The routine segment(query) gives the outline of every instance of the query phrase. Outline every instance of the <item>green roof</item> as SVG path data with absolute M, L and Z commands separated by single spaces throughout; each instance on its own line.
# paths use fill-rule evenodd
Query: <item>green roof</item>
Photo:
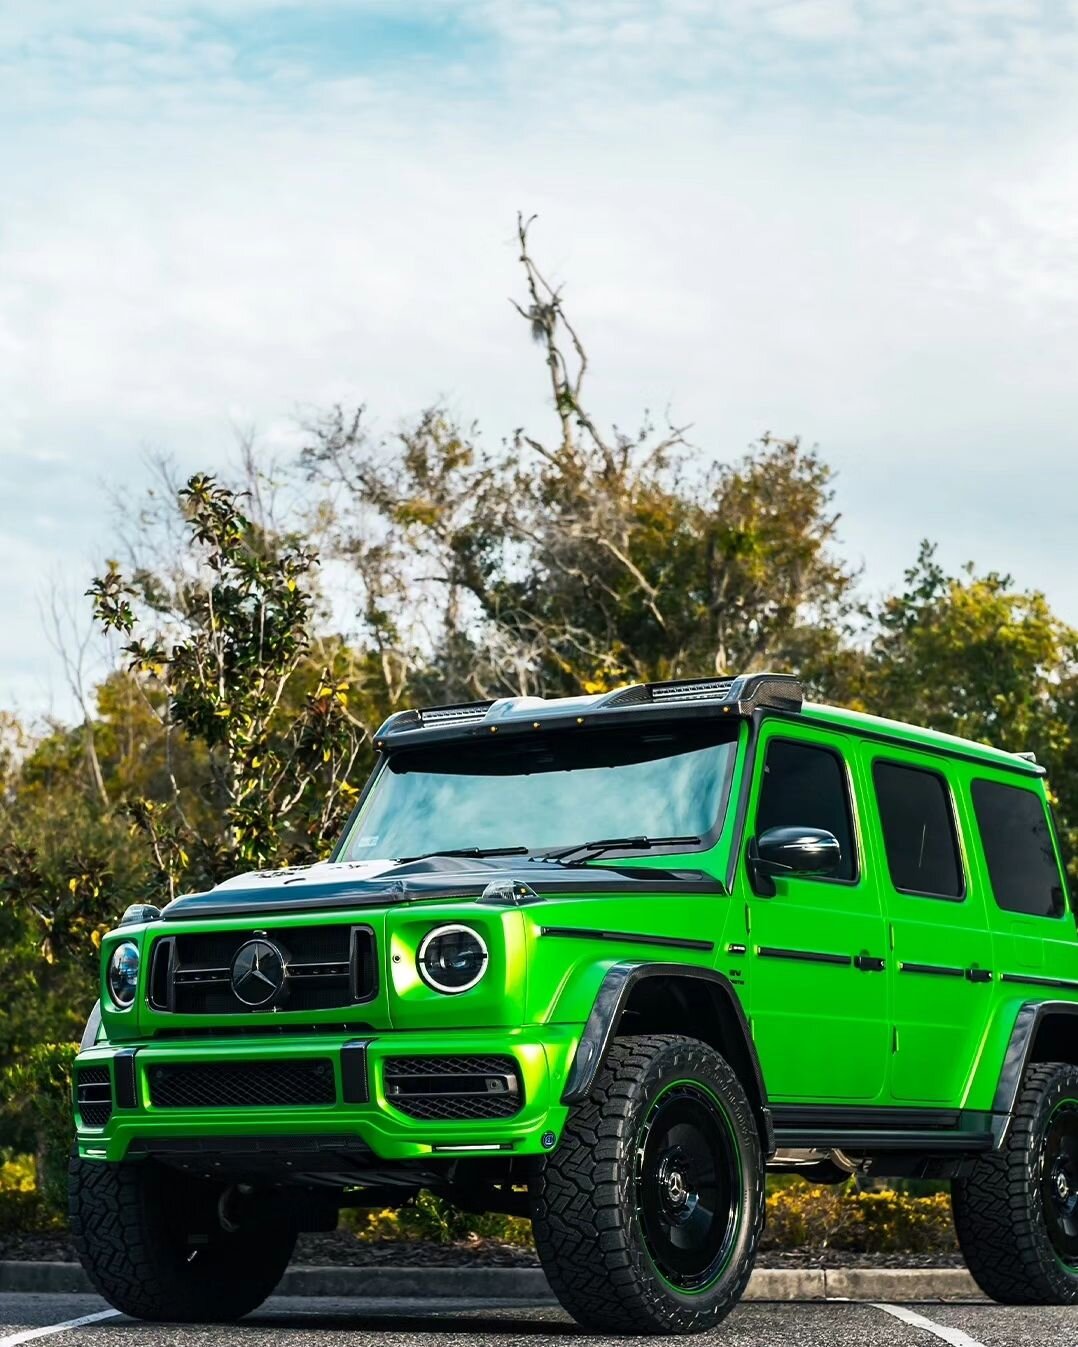
M 980 742 L 845 708 L 805 702 L 801 713 L 807 718 L 826 722 L 838 728 L 861 734 L 876 735 L 908 741 L 911 745 L 935 752 L 976 758 L 1009 770 L 1023 770 L 1034 776 L 1044 776 L 1044 768 L 1025 757 Z

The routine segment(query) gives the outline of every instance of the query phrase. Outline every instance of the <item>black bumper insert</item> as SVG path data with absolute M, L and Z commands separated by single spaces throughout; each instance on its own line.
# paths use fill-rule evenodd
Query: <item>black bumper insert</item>
M 233 1061 L 150 1065 L 147 1072 L 151 1102 L 155 1108 L 255 1108 L 334 1104 L 337 1097 L 333 1066 L 331 1058 L 312 1058 L 239 1062 Z

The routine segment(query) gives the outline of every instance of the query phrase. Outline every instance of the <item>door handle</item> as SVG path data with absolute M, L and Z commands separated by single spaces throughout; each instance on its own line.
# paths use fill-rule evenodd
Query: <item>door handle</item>
M 855 967 L 861 971 L 872 972 L 879 972 L 884 971 L 886 965 L 883 958 L 861 954 L 854 957 L 853 963 Z
M 986 983 L 992 981 L 993 977 L 992 970 L 972 967 L 971 967 L 966 970 L 966 977 L 970 982 L 979 983 Z

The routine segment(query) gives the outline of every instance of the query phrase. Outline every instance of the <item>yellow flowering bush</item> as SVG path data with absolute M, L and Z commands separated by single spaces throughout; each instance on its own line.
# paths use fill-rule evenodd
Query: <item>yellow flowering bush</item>
M 952 1221 L 949 1193 L 942 1191 L 921 1196 L 884 1187 L 859 1190 L 853 1180 L 841 1185 L 815 1185 L 796 1179 L 771 1181 L 767 1202 L 767 1219 L 762 1245 L 766 1249 L 815 1248 L 875 1253 L 892 1252 L 925 1253 L 951 1251 L 957 1247 Z

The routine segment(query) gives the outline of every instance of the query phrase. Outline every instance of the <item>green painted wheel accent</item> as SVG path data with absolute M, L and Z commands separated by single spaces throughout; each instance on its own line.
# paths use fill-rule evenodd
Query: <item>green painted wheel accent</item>
M 638 1141 L 635 1178 L 637 1218 L 647 1253 L 658 1276 L 674 1290 L 684 1294 L 702 1294 L 715 1284 L 728 1266 L 742 1218 L 742 1166 L 735 1135 L 724 1107 L 714 1094 L 698 1081 L 688 1080 L 669 1083 L 650 1105 Z
M 1050 1241 L 1057 1258 L 1070 1273 L 1078 1273 L 1078 1099 L 1065 1099 L 1058 1102 L 1049 1117 L 1044 1141 L 1041 1180 L 1043 1205 Z

